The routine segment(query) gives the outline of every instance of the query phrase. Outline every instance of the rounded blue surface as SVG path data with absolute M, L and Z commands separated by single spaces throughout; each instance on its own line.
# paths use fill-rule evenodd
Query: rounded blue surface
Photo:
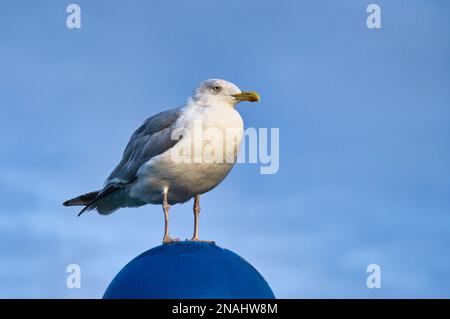
M 162 245 L 149 250 L 140 255 L 127 264 L 116 276 L 110 284 L 102 298 L 108 299 L 115 298 L 169 298 L 173 299 L 182 298 L 258 298 L 271 299 L 275 298 L 271 289 L 265 280 L 256 269 L 241 257 L 229 250 L 221 248 L 214 244 L 199 242 L 186 241 Z

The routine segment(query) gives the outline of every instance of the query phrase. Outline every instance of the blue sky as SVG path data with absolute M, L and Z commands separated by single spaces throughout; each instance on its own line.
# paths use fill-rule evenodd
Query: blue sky
M 1 1 L 0 6 L 0 131 L 1 135 L 0 180 L 0 297 L 100 298 L 111 279 L 134 256 L 161 243 L 163 220 L 160 206 L 125 209 L 106 217 L 91 213 L 76 219 L 77 209 L 65 208 L 60 203 L 74 195 L 99 188 L 118 161 L 131 133 L 146 117 L 165 109 L 182 105 L 198 81 L 217 76 L 234 82 L 243 89 L 258 90 L 263 100 L 258 104 L 238 106 L 247 127 L 280 128 L 280 171 L 273 175 L 261 175 L 257 164 L 238 164 L 222 184 L 202 198 L 201 236 L 242 255 L 265 276 L 278 298 L 329 297 L 449 297 L 450 229 L 450 82 L 449 3 L 445 1 L 376 1 L 382 9 L 382 29 L 376 30 L 366 28 L 366 7 L 371 1 L 168 1 L 77 1 L 82 11 L 82 29 L 70 31 L 66 26 L 66 1 Z M 191 203 L 172 208 L 172 234 L 183 238 L 191 236 L 192 222 Z M 66 288 L 66 265 L 78 263 L 82 270 L 82 288 Z M 382 269 L 381 289 L 366 288 L 367 264 L 378 263 Z

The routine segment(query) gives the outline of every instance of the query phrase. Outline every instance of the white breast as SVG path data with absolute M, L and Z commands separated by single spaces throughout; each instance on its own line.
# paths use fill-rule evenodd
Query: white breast
M 201 126 L 203 133 L 202 145 L 203 153 L 213 155 L 213 161 L 215 155 L 221 153 L 224 159 L 220 162 L 205 162 L 205 158 L 196 163 L 192 153 L 191 163 L 173 162 L 173 153 L 169 150 L 160 155 L 153 158 L 143 165 L 138 173 L 138 179 L 135 185 L 130 191 L 130 195 L 149 203 L 162 203 L 162 192 L 166 187 L 169 191 L 168 199 L 170 203 L 185 202 L 197 194 L 203 194 L 218 185 L 227 175 L 233 166 L 243 135 L 243 120 L 237 111 L 230 106 L 220 105 L 205 107 L 191 105 L 184 109 L 185 115 L 176 123 L 176 127 L 182 127 L 188 129 L 192 133 Z M 193 141 L 184 137 L 176 144 L 175 148 L 191 147 Z M 224 139 L 222 143 L 217 143 L 215 136 L 220 133 Z

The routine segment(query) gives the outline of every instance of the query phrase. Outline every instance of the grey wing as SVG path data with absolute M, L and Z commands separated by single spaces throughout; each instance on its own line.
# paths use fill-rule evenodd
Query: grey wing
M 129 184 L 135 180 L 137 171 L 142 165 L 153 157 L 163 153 L 177 143 L 179 140 L 172 140 L 171 135 L 174 128 L 174 124 L 182 115 L 182 109 L 178 108 L 159 113 L 147 119 L 134 133 L 131 137 L 126 147 L 121 161 L 106 180 L 104 190 L 112 185 Z
M 80 196 L 72 200 L 86 200 L 86 196 L 88 196 L 89 201 L 83 204 L 87 205 L 81 210 L 78 216 L 89 210 L 96 209 L 101 214 L 109 214 L 121 207 L 136 207 L 146 204 L 142 202 L 124 202 L 124 197 L 123 190 L 131 183 L 135 180 L 138 169 L 147 161 L 153 157 L 163 153 L 177 143 L 178 139 L 173 141 L 171 137 L 175 122 L 183 115 L 181 108 L 177 108 L 159 113 L 147 119 L 134 133 L 131 137 L 125 150 L 121 161 L 107 179 L 102 190 Z M 68 200 L 66 204 L 72 204 Z

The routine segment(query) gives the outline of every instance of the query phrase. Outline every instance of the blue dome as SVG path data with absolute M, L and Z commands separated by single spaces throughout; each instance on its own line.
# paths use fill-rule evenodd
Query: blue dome
M 271 289 L 265 280 L 256 269 L 241 257 L 229 250 L 221 248 L 217 245 L 203 242 L 182 241 L 177 243 L 162 245 L 149 250 L 140 255 L 127 264 L 116 276 L 110 284 L 102 298 L 108 299 L 117 298 L 168 298 L 172 299 L 183 298 L 260 298 L 271 299 L 275 298 Z

